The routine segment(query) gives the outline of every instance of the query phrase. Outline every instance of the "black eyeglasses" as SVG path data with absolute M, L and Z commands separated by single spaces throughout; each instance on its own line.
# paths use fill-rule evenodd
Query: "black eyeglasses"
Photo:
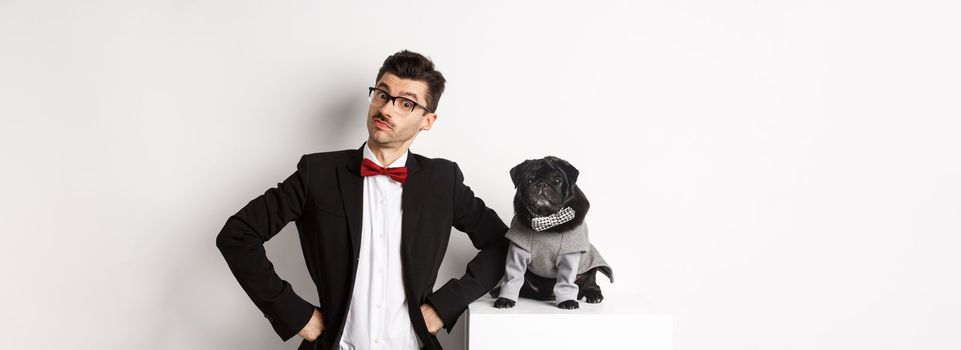
M 433 111 L 419 104 L 414 101 L 404 97 L 390 95 L 388 92 L 382 89 L 374 87 L 369 87 L 369 97 L 370 103 L 376 107 L 380 107 L 389 101 L 392 102 L 393 107 L 396 112 L 405 114 L 405 115 L 411 112 L 417 107 L 422 108 L 428 112 L 433 113 Z

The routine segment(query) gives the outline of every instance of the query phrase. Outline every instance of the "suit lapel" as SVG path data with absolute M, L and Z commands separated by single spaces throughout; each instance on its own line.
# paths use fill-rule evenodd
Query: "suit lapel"
M 350 157 L 344 167 L 338 168 L 338 181 L 348 221 L 348 228 L 354 259 L 359 258 L 363 212 L 363 178 L 360 174 L 360 165 L 363 159 L 363 144 Z M 408 177 L 402 192 L 402 232 L 401 251 L 405 258 L 412 253 L 412 248 L 424 195 L 427 177 L 424 169 L 413 154 L 408 149 L 408 157 L 405 165 L 408 169 Z
M 348 224 L 348 232 L 352 247 L 353 259 L 359 258 L 359 251 L 361 239 L 361 230 L 363 210 L 363 178 L 360 174 L 360 167 L 363 157 L 363 144 L 361 147 L 351 155 L 344 167 L 338 168 L 338 179 L 342 198 L 345 208 Z
M 408 177 L 406 182 L 403 187 L 402 196 L 402 225 L 401 250 L 402 260 L 412 255 L 412 249 L 415 239 L 417 231 L 417 226 L 420 217 L 419 213 L 423 203 L 423 198 L 426 192 L 426 182 L 428 178 L 425 169 L 419 163 L 416 158 L 412 153 L 408 153 L 408 157 L 405 165 L 408 169 Z

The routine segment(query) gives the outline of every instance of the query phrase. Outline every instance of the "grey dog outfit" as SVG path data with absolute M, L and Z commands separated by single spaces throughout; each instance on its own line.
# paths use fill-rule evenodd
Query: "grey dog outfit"
M 499 296 L 517 302 L 520 290 L 524 283 L 524 274 L 528 269 L 536 275 L 547 278 L 556 278 L 554 289 L 555 300 L 559 303 L 568 300 L 577 300 L 578 286 L 574 283 L 577 275 L 596 267 L 613 282 L 611 269 L 600 254 L 589 241 L 586 221 L 567 231 L 561 232 L 538 232 L 519 223 L 515 214 L 505 236 L 512 242 L 508 251 L 503 282 Z

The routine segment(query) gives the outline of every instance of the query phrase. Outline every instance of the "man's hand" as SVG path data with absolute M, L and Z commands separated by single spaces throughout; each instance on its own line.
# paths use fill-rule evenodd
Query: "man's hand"
M 323 314 L 315 307 L 312 315 L 306 326 L 297 334 L 307 340 L 312 342 L 316 340 L 324 330 Z
M 429 332 L 433 335 L 435 335 L 442 329 L 444 325 L 443 320 L 439 316 L 436 311 L 431 305 L 427 304 L 423 304 L 421 307 L 421 311 L 422 313 Z

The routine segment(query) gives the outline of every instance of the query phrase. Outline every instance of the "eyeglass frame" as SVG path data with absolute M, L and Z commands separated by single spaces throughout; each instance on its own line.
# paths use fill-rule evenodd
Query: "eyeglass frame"
M 396 104 L 396 99 L 400 98 L 409 101 L 414 104 L 414 108 L 413 108 L 407 113 L 411 113 L 416 107 L 420 107 L 431 114 L 435 112 L 413 100 L 409 98 L 401 96 L 395 96 L 391 95 L 388 91 L 375 87 L 369 87 L 369 93 L 368 97 L 371 103 L 373 103 L 373 91 L 376 90 L 383 93 L 388 96 L 389 101 L 395 109 L 397 108 Z

